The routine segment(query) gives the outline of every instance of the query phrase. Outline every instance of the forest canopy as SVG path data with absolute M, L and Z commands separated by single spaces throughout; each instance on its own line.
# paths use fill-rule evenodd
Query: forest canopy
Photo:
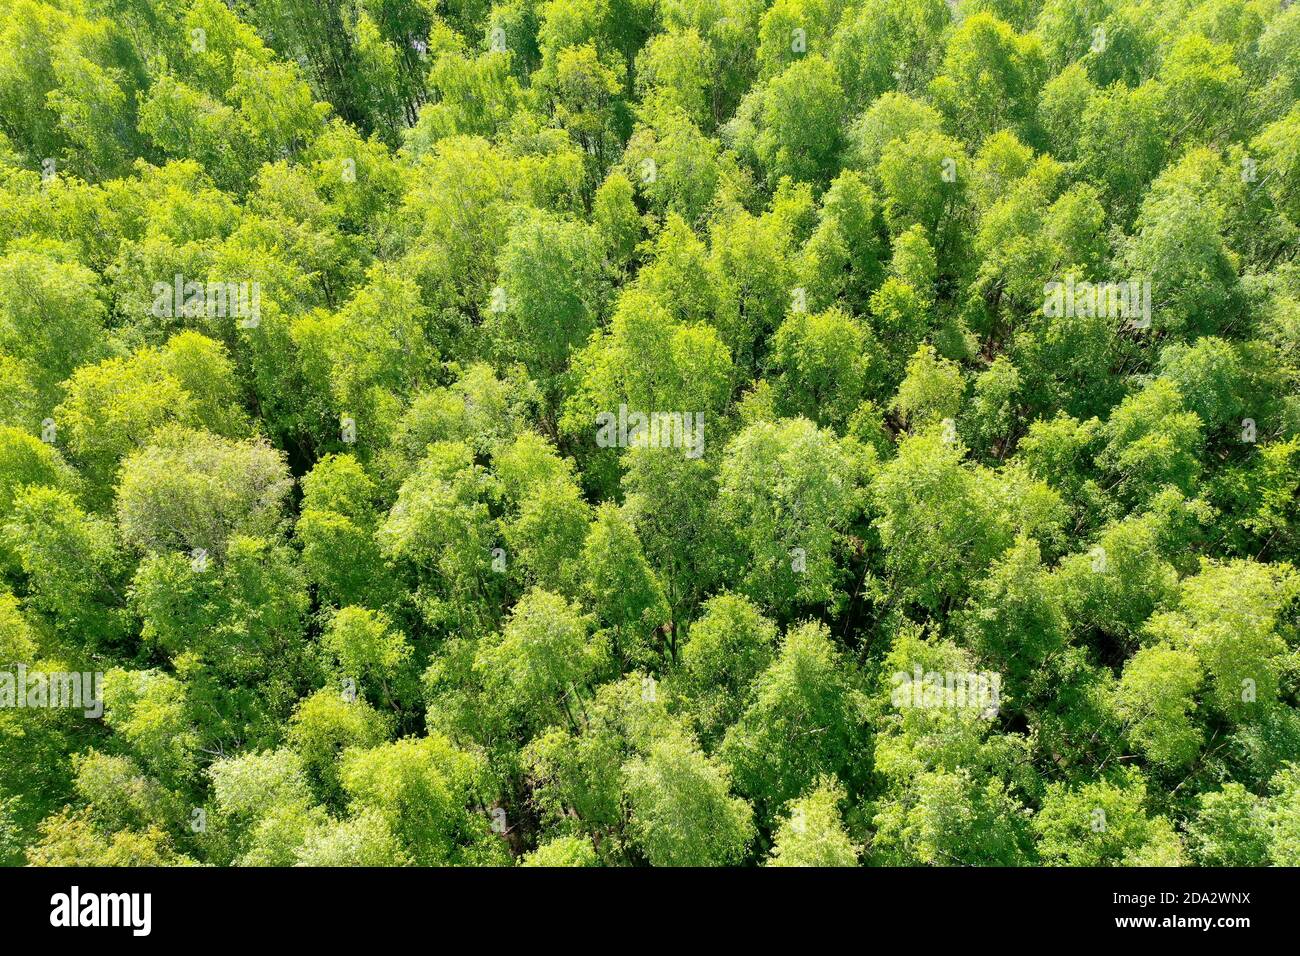
M 11 0 L 0 15 L 0 861 L 12 865 L 1034 866 L 1300 865 L 1300 14 L 1278 0 Z

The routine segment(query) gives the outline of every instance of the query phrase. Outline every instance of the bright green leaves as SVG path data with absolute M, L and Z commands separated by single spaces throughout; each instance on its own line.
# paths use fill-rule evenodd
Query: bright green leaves
M 569 698 L 586 681 L 600 661 L 601 649 L 589 640 L 590 621 L 560 597 L 545 591 L 535 589 L 524 596 L 514 609 L 500 634 L 483 640 L 473 664 L 475 674 L 482 683 L 485 704 L 508 725 L 539 727 L 560 719 L 575 720 L 574 705 Z
M 947 45 L 940 72 L 929 88 L 961 137 L 968 142 L 977 143 L 985 136 L 1005 126 L 1016 126 L 1023 133 L 1028 130 L 1044 71 L 1041 43 L 1035 34 L 1017 35 L 1009 25 L 987 13 L 977 13 L 961 22 Z
M 372 810 L 389 828 L 416 865 L 447 865 L 501 862 L 499 844 L 491 835 L 487 818 L 467 810 L 483 768 L 477 757 L 458 749 L 442 736 L 433 734 L 420 738 L 407 738 L 367 750 L 352 749 L 345 753 L 342 764 L 342 781 L 356 811 Z
M 729 444 L 722 466 L 717 507 L 741 548 L 741 588 L 756 600 L 789 614 L 798 604 L 832 600 L 837 587 L 834 554 L 858 504 L 853 488 L 853 463 L 832 434 L 818 429 L 804 418 L 773 423 L 758 422 L 745 429 Z
M 803 417 L 823 425 L 844 422 L 861 402 L 870 366 L 870 334 L 858 323 L 840 310 L 812 315 L 802 312 L 791 313 L 774 336 L 772 363 L 778 372 L 777 407 L 787 417 Z
M 854 780 L 866 769 L 867 753 L 862 726 L 863 698 L 853 685 L 853 672 L 844 663 L 825 626 L 807 622 L 788 631 L 772 664 L 756 679 L 751 702 L 725 736 L 718 753 L 735 769 L 736 788 L 754 801 L 762 820 L 767 820 L 788 801 L 804 793 L 822 773 L 834 774 Z
M 739 864 L 754 833 L 751 808 L 742 799 L 729 795 L 729 776 L 725 767 L 705 756 L 688 738 L 671 734 L 651 744 L 647 756 L 630 761 L 622 770 L 631 810 L 630 833 L 652 866 L 723 866 Z
M 1127 663 L 1116 689 L 1115 707 L 1120 718 L 1126 723 L 1130 741 L 1157 767 L 1176 767 L 1187 764 L 1198 752 L 1202 743 L 1202 733 L 1193 723 L 1190 712 L 1195 708 L 1193 697 L 1202 680 L 1200 665 L 1193 654 L 1166 646 L 1157 646 L 1140 649 Z
M 542 383 L 549 397 L 556 395 L 559 384 L 556 379 L 566 369 L 571 352 L 584 344 L 603 312 L 604 288 L 601 241 L 589 226 L 536 213 L 515 224 L 499 258 L 502 308 L 496 316 L 495 333 L 504 356 L 522 362 L 533 377 Z
M 844 791 L 833 778 L 823 778 L 807 796 L 791 802 L 789 812 L 776 831 L 774 846 L 768 866 L 849 867 L 858 865 L 858 858 L 862 848 L 854 844 L 845 829 L 840 816 L 839 805 L 844 800 Z
M 282 455 L 260 441 L 233 442 L 208 433 L 172 426 L 155 432 L 152 443 L 126 460 L 119 481 L 116 509 L 124 541 L 145 550 L 189 552 L 200 547 L 215 557 L 223 553 L 232 535 L 273 536 L 283 519 L 283 503 L 291 483 Z
M 1012 543 L 1015 525 L 1032 521 L 1029 498 L 1002 504 L 990 492 L 1002 479 L 993 472 L 961 462 L 961 449 L 951 432 L 946 438 L 942 424 L 903 439 L 897 456 L 880 469 L 872 484 L 872 495 L 879 516 L 875 522 L 885 549 L 885 564 L 898 590 L 935 611 L 965 597 L 973 580 Z M 1031 482 L 1021 490 L 1033 494 L 1042 488 Z
M 1168 818 L 1148 815 L 1148 786 L 1140 773 L 1131 769 L 1117 775 L 1114 782 L 1103 780 L 1074 789 L 1058 784 L 1049 785 L 1042 809 L 1033 821 L 1043 861 L 1049 865 L 1093 866 L 1176 866 L 1185 863 L 1184 849 Z
M 1105 427 L 1106 443 L 1098 457 L 1099 464 L 1116 474 L 1119 480 L 1119 492 L 1132 501 L 1147 501 L 1167 483 L 1184 492 L 1192 490 L 1200 470 L 1199 456 L 1203 440 L 1202 421 L 1196 414 L 1185 410 L 1178 387 L 1166 379 L 1157 379 L 1140 392 L 1128 397 L 1115 409 Z
M 1205 564 L 1199 573 L 1181 582 L 1178 597 L 1169 611 L 1155 615 L 1146 624 L 1152 638 L 1168 641 L 1193 654 L 1202 664 L 1210 681 L 1210 698 L 1219 711 L 1238 720 L 1259 713 L 1277 694 L 1279 674 L 1290 631 L 1287 615 L 1300 593 L 1300 584 L 1290 566 L 1277 567 L 1248 561 L 1235 561 L 1222 564 Z
M 360 688 L 377 685 L 377 697 L 385 706 L 395 706 L 397 700 L 409 692 L 413 677 L 411 665 L 412 649 L 406 638 L 383 613 L 355 607 L 346 607 L 337 612 L 330 621 L 322 637 L 324 648 L 337 659 L 341 674 Z

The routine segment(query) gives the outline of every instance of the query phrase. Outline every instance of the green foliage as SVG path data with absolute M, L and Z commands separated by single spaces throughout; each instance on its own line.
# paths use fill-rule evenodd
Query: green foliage
M 785 636 L 772 664 L 756 678 L 752 701 L 724 737 L 719 752 L 735 770 L 738 790 L 752 799 L 763 817 L 807 790 L 821 773 L 852 778 L 861 772 L 865 762 L 860 719 L 861 699 L 824 626 L 808 623 L 792 629 Z
M 861 847 L 854 845 L 846 832 L 837 806 L 843 798 L 843 789 L 831 778 L 822 780 L 807 796 L 791 803 L 789 813 L 777 829 L 774 846 L 768 866 L 835 867 L 856 866 Z
M 718 508 L 741 548 L 740 586 L 751 597 L 788 614 L 797 604 L 832 600 L 836 583 L 834 551 L 855 510 L 852 482 L 852 462 L 832 433 L 818 428 L 805 419 L 800 418 L 773 423 L 761 422 L 748 426 L 729 444 L 722 464 Z
M 1180 865 L 1186 861 L 1179 837 L 1165 817 L 1147 815 L 1147 784 L 1137 770 L 1120 774 L 1115 781 L 1103 780 L 1075 789 L 1067 789 L 1061 784 L 1050 784 L 1040 812 L 1034 821 L 1044 862 L 1050 865 L 1100 866 L 1125 866 Z
M 724 866 L 739 863 L 754 832 L 751 808 L 742 798 L 731 796 L 727 769 L 701 752 L 688 738 L 670 735 L 652 744 L 646 757 L 630 761 L 623 770 L 631 810 L 630 827 L 632 839 L 652 866 Z
M 274 536 L 283 518 L 282 505 L 292 483 L 281 455 L 261 441 L 232 442 L 206 432 L 170 426 L 156 432 L 151 443 L 124 462 L 115 507 L 125 542 L 142 550 L 158 552 L 173 550 L 189 552 L 200 547 L 215 556 L 224 553 L 232 536 L 238 534 Z
M 493 847 L 487 818 L 465 808 L 482 769 L 473 755 L 457 749 L 447 740 L 434 734 L 420 739 L 406 738 L 369 749 L 349 749 L 342 758 L 341 779 L 354 807 L 373 810 L 384 820 L 417 865 L 440 865 L 490 862 L 500 853 Z
M 521 865 L 532 867 L 587 867 L 596 865 L 596 854 L 589 840 L 579 837 L 560 837 L 542 844 L 525 856 Z
M 14 0 L 0 14 L 0 856 L 2 865 L 751 866 L 1297 865 L 1300 856 L 1300 8 L 1271 0 L 473 0 L 373 2 Z M 10 706 L 18 672 L 102 676 L 103 706 Z

